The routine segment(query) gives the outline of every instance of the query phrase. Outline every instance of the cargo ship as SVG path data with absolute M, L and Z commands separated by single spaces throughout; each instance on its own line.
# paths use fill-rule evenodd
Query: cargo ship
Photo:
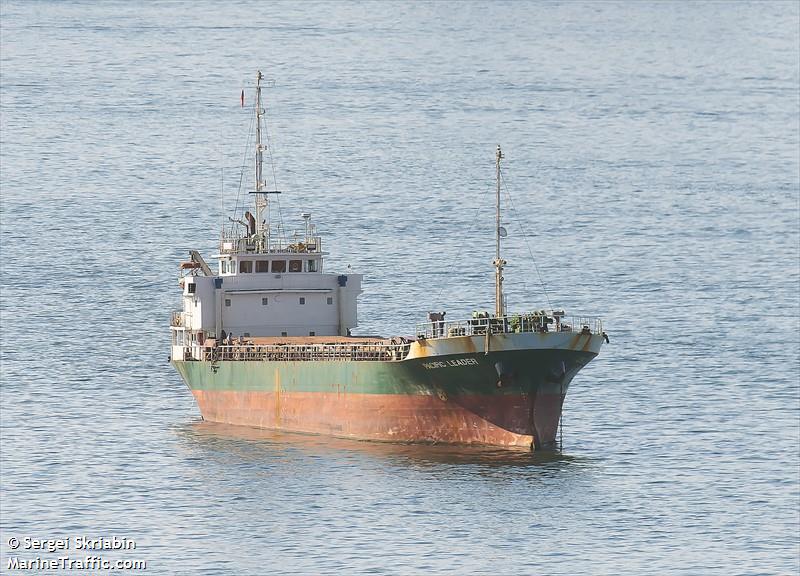
M 495 312 L 475 312 L 462 320 L 445 320 L 445 313 L 431 313 L 407 336 L 357 336 L 357 300 L 362 291 L 362 274 L 326 271 L 322 239 L 308 213 L 302 213 L 304 232 L 288 241 L 270 221 L 271 195 L 281 193 L 264 180 L 263 157 L 271 152 L 263 136 L 262 74 L 258 71 L 254 99 L 255 126 L 253 207 L 223 227 L 213 269 L 196 250 L 180 266 L 182 310 L 171 313 L 171 361 L 195 398 L 202 417 L 208 421 L 291 432 L 330 435 L 361 440 L 418 443 L 478 444 L 536 450 L 555 447 L 564 400 L 573 377 L 598 354 L 607 337 L 599 318 L 568 317 L 563 310 L 544 309 L 507 313 L 503 290 L 505 261 L 501 256 L 501 162 L 503 155 L 499 145 L 495 153 L 496 189 L 494 274 Z

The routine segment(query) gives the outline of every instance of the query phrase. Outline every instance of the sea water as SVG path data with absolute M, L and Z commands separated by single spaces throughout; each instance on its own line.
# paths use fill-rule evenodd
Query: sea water
M 799 214 L 800 10 L 796 2 L 358 2 L 3 2 L 0 6 L 0 118 L 2 387 L 0 413 L 0 573 L 15 573 L 9 562 L 96 557 L 109 561 L 145 561 L 147 574 L 794 574 L 800 563 L 800 379 Z M 281 191 L 272 213 L 288 238 L 302 229 L 301 212 L 311 212 L 325 243 L 327 270 L 365 274 L 358 334 L 410 335 L 430 311 L 446 311 L 449 321 L 493 306 L 494 154 L 499 143 L 503 150 L 504 253 L 509 308 L 517 312 L 551 307 L 603 318 L 611 343 L 575 378 L 565 405 L 562 452 L 535 455 L 497 450 L 372 444 L 203 423 L 191 395 L 169 363 L 169 313 L 180 306 L 177 266 L 191 248 L 212 255 L 221 226 L 244 197 L 252 169 L 246 150 L 256 70 L 265 73 L 271 159 L 265 171 Z M 136 543 L 133 549 L 103 548 L 113 538 Z M 106 572 L 89 560 L 71 571 Z

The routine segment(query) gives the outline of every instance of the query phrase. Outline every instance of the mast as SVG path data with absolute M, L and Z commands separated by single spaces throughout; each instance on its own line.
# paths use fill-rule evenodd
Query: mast
M 262 78 L 262 74 L 259 70 L 257 73 L 256 94 L 255 102 L 256 112 L 256 134 L 255 157 L 255 191 L 260 193 L 262 188 L 262 164 L 261 133 L 261 89 L 260 82 Z
M 504 307 L 502 286 L 503 280 L 502 272 L 506 261 L 501 259 L 500 254 L 500 243 L 501 235 L 500 212 L 500 160 L 504 157 L 499 144 L 496 151 L 496 256 L 493 262 L 495 269 L 495 317 L 500 317 L 504 316 Z
M 267 206 L 267 198 L 264 192 L 263 167 L 263 149 L 261 137 L 261 131 L 262 117 L 265 111 L 262 107 L 261 90 L 261 81 L 263 76 L 259 69 L 257 74 L 255 106 L 256 118 L 255 166 L 255 189 L 256 229 L 257 233 L 264 233 L 264 213 Z M 266 241 L 266 249 L 269 250 L 269 225 L 267 222 L 267 237 L 262 239 Z

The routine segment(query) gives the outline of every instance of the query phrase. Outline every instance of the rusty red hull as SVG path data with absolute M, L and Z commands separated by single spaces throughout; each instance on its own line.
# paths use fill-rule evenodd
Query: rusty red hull
M 368 394 L 304 393 L 242 392 L 195 390 L 194 394 L 204 418 L 210 421 L 286 431 L 321 434 L 378 441 L 480 444 L 529 448 L 535 440 L 530 418 L 530 399 L 526 394 L 491 397 L 466 397 L 451 401 L 437 396 L 419 395 L 415 396 Z M 538 399 L 548 410 L 537 409 L 539 420 L 536 426 L 542 433 L 542 439 L 554 440 L 561 398 L 545 397 Z

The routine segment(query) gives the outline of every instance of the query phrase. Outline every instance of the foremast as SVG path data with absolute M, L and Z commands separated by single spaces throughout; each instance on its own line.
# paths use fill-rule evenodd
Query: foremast
M 501 233 L 505 232 L 501 225 L 500 214 L 501 214 L 500 197 L 501 178 L 500 171 L 500 160 L 504 157 L 502 153 L 500 145 L 498 145 L 496 151 L 496 226 L 495 230 L 496 234 L 496 254 L 493 263 L 495 270 L 495 317 L 500 318 L 504 316 L 505 311 L 503 291 L 503 268 L 507 262 L 501 258 L 500 249 Z

